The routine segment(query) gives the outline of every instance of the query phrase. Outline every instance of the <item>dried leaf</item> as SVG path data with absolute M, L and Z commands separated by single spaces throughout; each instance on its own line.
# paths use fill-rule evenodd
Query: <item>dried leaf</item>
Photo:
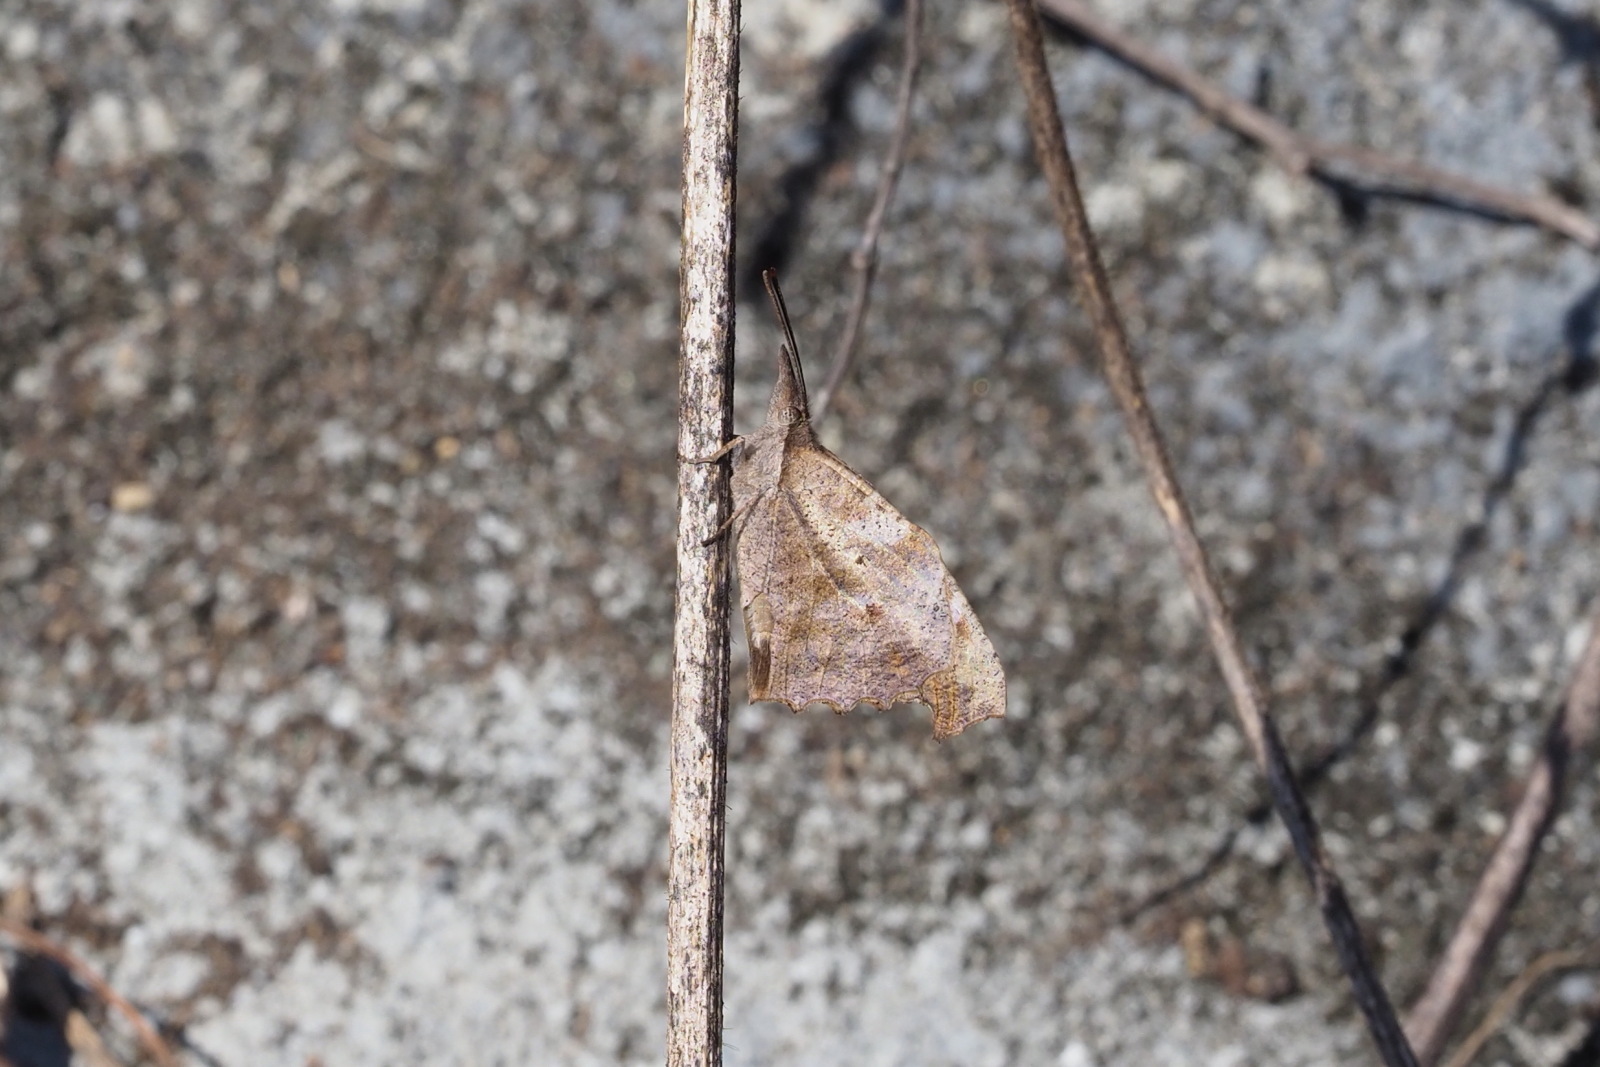
M 928 534 L 902 516 L 864 480 L 816 440 L 809 422 L 808 402 L 792 331 L 771 272 L 765 276 L 786 338 L 765 425 L 726 444 L 712 459 L 731 453 L 735 511 L 728 524 L 738 535 L 736 555 L 750 655 L 749 699 L 784 702 L 797 712 L 812 703 L 826 703 L 842 714 L 862 701 L 881 708 L 915 699 L 932 707 L 935 739 L 953 736 L 975 722 L 1005 714 L 1005 681 L 998 657 Z

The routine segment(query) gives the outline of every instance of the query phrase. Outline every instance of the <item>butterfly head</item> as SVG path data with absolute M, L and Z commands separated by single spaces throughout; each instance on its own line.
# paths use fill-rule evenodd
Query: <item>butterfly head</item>
M 791 425 L 809 420 L 809 406 L 805 386 L 797 358 L 786 344 L 780 351 L 778 376 L 769 405 L 767 419 L 769 424 Z

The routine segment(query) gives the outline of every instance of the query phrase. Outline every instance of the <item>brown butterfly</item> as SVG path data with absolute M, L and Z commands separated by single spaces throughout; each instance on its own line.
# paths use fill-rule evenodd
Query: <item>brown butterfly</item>
M 765 425 L 752 433 L 729 441 L 703 463 L 731 455 L 735 512 L 707 544 L 733 528 L 749 654 L 749 699 L 779 701 L 797 712 L 812 703 L 826 703 L 842 714 L 861 701 L 882 709 L 914 699 L 932 707 L 935 740 L 953 736 L 977 721 L 1005 715 L 1005 680 L 997 655 L 929 535 L 898 512 L 863 479 L 817 441 L 809 421 L 808 400 L 791 324 L 773 271 L 762 274 L 785 339 Z

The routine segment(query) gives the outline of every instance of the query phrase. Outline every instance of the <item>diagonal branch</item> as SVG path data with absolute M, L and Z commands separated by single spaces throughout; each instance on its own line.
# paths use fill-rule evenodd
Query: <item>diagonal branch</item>
M 831 365 L 812 409 L 812 424 L 821 424 L 838 389 L 853 363 L 859 331 L 866 313 L 878 262 L 878 245 L 906 154 L 915 84 L 920 66 L 922 0 L 907 0 L 904 14 L 905 24 L 904 56 L 897 98 L 895 126 L 883 165 L 876 195 L 859 243 L 851 257 L 851 266 L 855 276 L 855 287 L 845 326 Z
M 1524 792 L 1424 993 L 1413 1008 L 1405 1026 L 1423 1065 L 1435 1063 L 1504 930 L 1510 913 L 1519 898 L 1541 842 L 1559 810 L 1571 756 L 1592 741 L 1600 721 L 1600 614 L 1598 610 L 1592 619 L 1590 637 L 1574 671 L 1563 705 L 1548 729 L 1542 753 L 1528 779 Z
M 723 895 L 729 689 L 729 583 L 726 539 L 710 539 L 730 506 L 725 464 L 698 464 L 687 458 L 712 454 L 731 434 L 734 325 L 733 295 L 739 0 L 690 0 L 686 65 L 682 245 L 680 272 L 681 332 L 676 603 L 671 731 L 667 941 L 667 1064 L 672 1067 L 719 1067 L 722 1061 Z
M 1165 521 L 1187 583 L 1194 596 L 1239 719 L 1257 761 L 1267 780 L 1270 794 L 1314 890 L 1326 925 L 1383 1060 L 1390 1067 L 1414 1067 L 1416 1062 L 1384 988 L 1374 972 L 1344 890 L 1325 851 L 1313 815 L 1299 789 L 1256 678 L 1246 662 L 1242 646 L 1198 535 L 1155 421 L 1083 208 L 1045 55 L 1040 21 L 1034 0 L 1007 0 L 1034 144 L 1052 194 L 1078 293 L 1092 320 L 1109 385 L 1119 405 L 1150 488 Z
M 1293 175 L 1311 174 L 1330 182 L 1363 187 L 1369 191 L 1451 205 L 1505 219 L 1533 223 L 1593 250 L 1600 249 L 1600 225 L 1578 210 L 1552 196 L 1517 192 L 1413 161 L 1395 157 L 1364 147 L 1316 139 L 1299 133 L 1260 108 L 1231 95 L 1201 75 L 1166 56 L 1096 14 L 1081 0 L 1039 0 L 1040 8 L 1058 22 L 1154 80 L 1186 96 L 1218 123 L 1263 146 L 1280 166 Z

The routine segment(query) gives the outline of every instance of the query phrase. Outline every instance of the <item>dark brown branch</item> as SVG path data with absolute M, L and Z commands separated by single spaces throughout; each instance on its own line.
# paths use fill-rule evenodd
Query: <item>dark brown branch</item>
M 1245 735 L 1266 778 L 1270 794 L 1314 890 L 1326 925 L 1383 1060 L 1392 1067 L 1413 1067 L 1415 1061 L 1389 999 L 1366 954 L 1360 931 L 1342 886 L 1323 847 L 1317 825 L 1299 789 L 1256 678 L 1246 662 L 1241 643 L 1198 535 L 1155 421 L 1084 211 L 1045 55 L 1041 26 L 1034 0 L 1007 0 L 1034 144 L 1050 188 L 1078 293 L 1092 320 L 1108 383 L 1119 405 L 1153 495 L 1171 536 L 1183 574 L 1196 602 Z
M 878 245 L 906 154 L 915 84 L 919 69 L 922 8 L 921 0 L 906 0 L 904 54 L 897 98 L 895 126 L 881 172 L 875 199 L 859 242 L 851 257 L 851 264 L 855 277 L 854 293 L 844 329 L 829 370 L 812 408 L 812 423 L 819 424 L 828 412 L 832 400 L 854 360 L 859 332 L 867 310 L 878 261 Z
M 1196 72 L 1161 54 L 1096 14 L 1081 0 L 1039 0 L 1040 8 L 1060 23 L 1154 80 L 1186 96 L 1220 124 L 1262 145 L 1282 168 L 1294 175 L 1314 174 L 1326 180 L 1373 187 L 1387 193 L 1448 204 L 1505 218 L 1536 224 L 1592 250 L 1600 249 L 1600 225 L 1561 200 L 1543 194 L 1524 194 L 1363 147 L 1320 140 L 1302 135 L 1261 109 L 1231 95 Z
M 83 960 L 74 953 L 23 923 L 0 916 L 0 933 L 14 942 L 24 951 L 55 960 L 96 996 L 126 1019 L 148 1056 L 162 1067 L 176 1067 L 177 1062 L 170 1048 L 141 1012 L 117 991 Z
M 1424 993 L 1412 1009 L 1406 1027 L 1422 1065 L 1435 1063 L 1504 930 L 1510 913 L 1521 894 L 1541 841 L 1559 811 L 1571 756 L 1593 740 L 1600 718 L 1600 612 L 1595 612 L 1587 645 L 1577 664 L 1563 704 L 1547 732 L 1541 756 L 1530 775 L 1521 798 Z
M 682 244 L 680 274 L 681 332 L 676 606 L 671 733 L 667 941 L 667 1067 L 718 1067 L 722 1061 L 723 896 L 729 681 L 729 579 L 727 539 L 711 539 L 730 507 L 726 465 L 695 463 L 692 458 L 712 454 L 731 435 L 734 322 L 734 238 L 739 0 L 690 0 L 686 64 Z

